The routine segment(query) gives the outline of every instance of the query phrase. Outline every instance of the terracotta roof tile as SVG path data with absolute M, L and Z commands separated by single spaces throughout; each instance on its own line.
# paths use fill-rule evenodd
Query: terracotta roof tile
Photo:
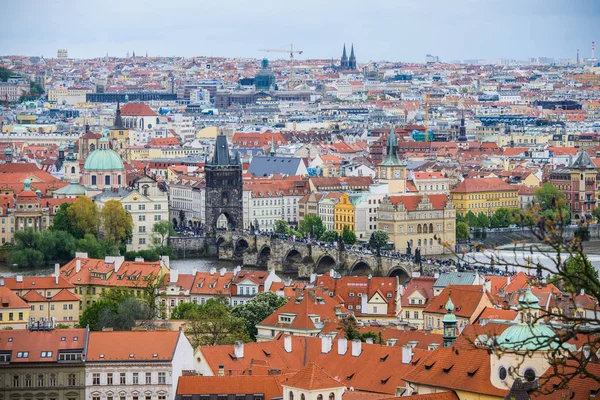
M 334 388 L 345 387 L 339 380 L 333 378 L 317 365 L 313 363 L 309 363 L 308 365 L 286 380 L 282 382 L 283 385 L 299 389 L 308 390 L 314 390 Z
M 147 361 L 166 361 L 171 360 L 178 342 L 181 331 L 123 331 L 119 332 L 90 332 L 86 361 L 138 361 L 142 360 Z

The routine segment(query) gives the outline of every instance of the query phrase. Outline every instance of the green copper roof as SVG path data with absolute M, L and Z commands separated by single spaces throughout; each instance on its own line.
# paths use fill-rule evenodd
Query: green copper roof
M 99 149 L 92 152 L 87 158 L 84 165 L 84 171 L 89 170 L 109 171 L 118 170 L 125 170 L 124 165 L 120 156 L 114 151 L 110 149 Z
M 517 324 L 508 328 L 502 333 L 498 339 L 498 344 L 501 350 L 506 350 L 525 351 L 529 350 L 544 351 L 558 348 L 560 345 L 555 339 L 555 334 L 551 328 L 545 325 L 536 324 L 532 325 Z
M 520 296 L 519 297 L 519 303 L 521 308 L 528 309 L 540 309 L 539 303 L 539 299 L 533 294 L 530 288 L 528 288 L 525 293 Z
M 456 323 L 457 321 L 456 317 L 453 313 L 454 309 L 454 305 L 449 295 L 449 297 L 445 307 L 447 312 L 445 316 L 444 314 L 443 321 L 445 323 L 449 323 L 451 322 Z
M 86 190 L 83 186 L 79 184 L 77 180 L 75 180 L 70 182 L 70 184 L 66 186 L 55 191 L 54 192 L 55 194 L 68 195 L 85 195 L 86 191 Z
M 398 159 L 397 154 L 397 140 L 395 134 L 395 127 L 392 123 L 391 128 L 387 142 L 387 154 L 385 160 L 379 165 L 388 166 L 403 166 L 404 164 Z

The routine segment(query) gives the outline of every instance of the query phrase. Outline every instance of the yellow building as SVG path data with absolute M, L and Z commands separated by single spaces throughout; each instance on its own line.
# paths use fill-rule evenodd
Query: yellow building
M 388 183 L 388 193 L 406 193 L 406 165 L 398 159 L 397 154 L 398 147 L 395 135 L 395 127 L 392 125 L 387 143 L 387 155 L 383 162 L 378 165 L 378 169 L 379 183 Z
M 169 270 L 169 262 L 168 257 L 164 257 L 158 262 L 137 262 L 125 261 L 123 257 L 105 257 L 105 259 L 91 259 L 87 257 L 87 253 L 76 253 L 76 257 L 68 263 L 61 267 L 60 274 L 75 286 L 75 293 L 81 297 L 80 308 L 81 313 L 89 306 L 100 299 L 101 295 L 112 288 L 118 288 L 129 292 L 135 296 L 143 296 L 148 285 L 157 279 L 162 280 L 164 276 Z
M 421 255 L 442 254 L 450 253 L 456 237 L 455 229 L 456 213 L 453 205 L 445 194 L 386 196 L 381 202 L 377 212 L 377 229 L 388 233 L 389 241 L 393 243 L 396 250 L 404 251 L 409 247 L 413 250 L 420 248 Z
M 14 293 L 8 288 L 4 286 L 0 286 L 0 329 L 26 329 L 28 320 L 30 308 L 28 304 L 16 294 Z
M 355 230 L 355 207 L 349 199 L 347 194 L 343 193 L 340 198 L 339 202 L 334 205 L 334 228 L 340 235 L 346 225 L 353 233 Z
M 498 178 L 467 178 L 456 186 L 450 193 L 451 199 L 459 215 L 464 216 L 471 210 L 475 215 L 483 213 L 490 217 L 500 208 L 518 208 L 519 204 L 519 200 L 518 193 L 519 187 L 511 185 Z

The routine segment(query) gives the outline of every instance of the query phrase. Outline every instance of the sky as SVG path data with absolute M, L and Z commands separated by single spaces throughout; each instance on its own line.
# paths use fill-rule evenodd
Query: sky
M 262 48 L 285 49 L 291 45 L 304 51 L 297 59 L 340 58 L 343 43 L 354 45 L 358 62 L 379 61 L 424 62 L 426 54 L 438 55 L 442 61 L 473 59 L 497 60 L 501 58 L 524 60 L 530 57 L 545 57 L 575 59 L 578 47 L 582 57 L 590 57 L 592 40 L 600 43 L 600 0 L 276 0 L 83 0 L 3 0 L 0 30 L 0 55 L 18 55 L 55 57 L 57 48 L 66 48 L 71 58 L 92 58 L 107 55 L 124 57 L 128 51 L 151 56 L 203 56 L 284 58 L 284 54 L 259 52 Z

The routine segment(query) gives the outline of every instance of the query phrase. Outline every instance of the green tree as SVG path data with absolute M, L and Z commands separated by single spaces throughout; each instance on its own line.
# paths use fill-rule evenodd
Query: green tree
M 109 300 L 100 299 L 88 307 L 84 310 L 80 319 L 79 324 L 82 328 L 83 327 L 89 326 L 90 330 L 95 331 L 101 331 L 103 327 L 100 320 L 102 314 L 104 314 L 106 309 L 111 309 L 111 311 L 116 312 L 118 305 L 115 301 Z
M 4 67 L 0 67 L 0 81 L 5 82 L 12 76 L 14 75 L 12 71 Z
M 348 340 L 352 340 L 361 339 L 361 335 L 358 329 L 358 325 L 356 319 L 352 316 L 347 316 L 349 317 L 341 318 L 337 329 L 343 331 L 344 337 Z
M 338 235 L 337 231 L 331 230 L 327 230 L 321 235 L 320 240 L 324 241 L 325 242 L 332 243 L 338 240 Z
M 483 213 L 479 213 L 478 217 L 477 215 L 478 227 L 483 228 L 488 228 L 490 225 L 490 220 L 487 215 Z
M 289 232 L 289 225 L 287 221 L 283 220 L 278 220 L 276 221 L 275 222 L 275 233 L 282 234 L 288 234 Z
M 33 248 L 25 248 L 21 249 L 13 249 L 10 253 L 8 259 L 10 264 L 25 268 L 30 267 L 41 267 L 45 265 L 44 254 L 40 251 Z
M 593 217 L 595 218 L 598 223 L 600 223 L 600 207 L 598 207 L 594 209 L 592 213 Z
M 68 222 L 72 230 L 69 232 L 76 238 L 83 238 L 87 234 L 97 235 L 99 226 L 98 211 L 96 204 L 87 196 L 79 196 L 74 203 L 73 203 L 66 209 Z
M 200 308 L 200 306 L 194 303 L 188 302 L 183 302 L 178 304 L 175 308 L 173 308 L 171 312 L 170 319 L 177 320 L 190 319 L 193 315 L 193 313 L 198 312 Z
M 457 222 L 456 227 L 456 239 L 459 240 L 463 240 L 468 239 L 470 235 L 469 228 L 466 222 Z
M 100 213 L 104 237 L 108 244 L 119 247 L 122 242 L 132 230 L 133 224 L 131 215 L 126 212 L 120 202 L 116 200 L 108 200 L 105 204 Z
M 476 215 L 471 211 L 470 211 L 465 215 L 465 219 L 469 226 L 469 227 L 474 228 L 479 228 L 479 221 Z
M 534 192 L 534 199 L 536 204 L 540 207 L 542 211 L 549 210 L 555 210 L 560 203 L 566 199 L 564 193 L 551 183 L 544 183 L 541 187 L 537 188 Z
M 269 316 L 276 310 L 287 303 L 287 299 L 270 292 L 263 292 L 258 294 L 251 300 L 241 305 L 234 307 L 232 311 L 232 316 L 244 319 L 246 332 L 252 340 L 256 339 L 257 330 L 256 325 Z
M 168 244 L 168 237 L 176 235 L 171 221 L 164 220 L 154 224 L 153 229 L 152 228 L 154 235 L 153 239 L 155 246 L 159 249 L 160 255 L 164 255 L 166 251 L 165 250 Z
M 203 305 L 199 306 L 197 310 L 187 313 L 188 320 L 184 325 L 185 332 L 193 347 L 232 344 L 238 341 L 249 341 L 249 337 L 246 331 L 245 321 L 241 318 L 233 316 L 227 307 L 221 301 L 214 299 L 210 299 Z
M 48 228 L 52 230 L 63 231 L 68 232 L 72 234 L 72 227 L 68 218 L 67 211 L 71 204 L 65 202 L 60 205 L 53 219 L 53 224 Z
M 345 225 L 342 232 L 342 238 L 345 244 L 352 245 L 356 243 L 357 242 L 357 238 L 355 233 L 346 225 Z
M 77 241 L 77 251 L 87 253 L 89 258 L 95 258 L 100 259 L 106 257 L 104 256 L 110 253 L 107 250 L 108 246 L 103 240 L 92 234 L 88 233 L 82 238 Z
M 387 232 L 379 230 L 375 231 L 374 231 L 370 237 L 369 241 L 369 245 L 377 250 L 377 255 L 380 256 L 380 252 L 381 248 L 387 245 L 389 240 L 389 236 Z
M 299 223 L 298 228 L 299 233 L 304 237 L 310 236 L 312 238 L 319 239 L 324 232 L 325 232 L 325 228 L 322 220 L 320 216 L 314 215 L 308 215 Z
M 598 272 L 585 254 L 577 254 L 567 259 L 565 263 L 563 274 L 568 276 L 568 279 L 561 275 L 554 275 L 548 280 L 557 286 L 563 291 L 575 294 L 579 293 L 582 289 L 589 293 L 596 293 L 600 292 L 600 287 L 596 284 L 599 280 Z M 590 284 L 594 286 L 590 291 Z
M 505 208 L 498 208 L 492 217 L 490 223 L 492 228 L 498 228 L 507 227 L 513 224 L 513 210 Z

